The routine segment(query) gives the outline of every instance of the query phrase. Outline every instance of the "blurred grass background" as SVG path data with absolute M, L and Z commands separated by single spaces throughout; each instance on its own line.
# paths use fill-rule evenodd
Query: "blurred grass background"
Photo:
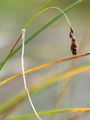
M 26 69 L 48 62 L 58 59 L 66 57 L 71 55 L 69 48 L 69 45 L 70 41 L 69 36 L 68 25 L 64 17 L 63 16 L 45 30 L 36 37 L 27 45 L 26 44 L 25 53 L 25 69 Z M 47 1 L 45 0 L 0 0 L 0 62 L 6 56 L 15 41 L 21 30 L 24 25 L 37 10 L 42 5 Z M 73 26 L 76 38 L 78 43 L 81 47 L 80 53 L 88 52 L 90 48 L 89 46 L 90 42 L 89 43 L 89 38 L 90 28 L 89 30 L 90 22 L 90 15 L 89 17 L 90 8 L 89 10 L 90 5 L 90 1 L 89 0 L 85 0 L 75 8 L 68 12 L 67 14 Z M 60 107 L 58 104 L 58 108 L 85 107 L 90 107 L 90 92 L 89 94 L 90 88 L 90 79 L 89 81 L 90 76 L 89 72 L 78 75 L 71 79 L 73 79 L 72 86 L 70 90 L 69 90 L 66 95 Z M 60 91 L 63 88 L 64 80 L 56 85 L 52 86 L 49 88 L 41 92 L 36 94 L 32 94 L 32 99 L 37 110 L 40 111 L 48 110 L 53 109 L 55 108 L 56 102 L 57 97 Z M 64 72 L 69 70 L 70 69 L 72 65 L 72 61 L 68 62 L 56 65 L 50 68 L 46 68 L 42 70 L 34 72 L 29 75 L 26 76 L 29 89 L 34 83 L 42 81 L 45 80 L 50 77 Z M 24 89 L 22 77 L 19 78 L 5 85 L 0 87 L 0 104 L 2 104 L 12 98 L 18 94 L 22 91 L 24 91 Z M 21 49 L 13 58 L 8 61 L 0 73 L 1 79 L 1 80 L 11 76 L 21 71 L 21 62 L 20 64 Z M 42 26 L 50 20 L 59 13 L 57 10 L 48 10 L 39 16 L 34 22 L 28 30 L 26 34 L 26 38 L 27 38 L 32 35 L 32 33 Z M 14 116 L 26 114 L 31 113 L 33 112 L 29 105 L 28 99 L 27 99 L 10 115 Z M 52 6 L 57 6 L 61 8 L 62 9 L 64 9 L 71 4 L 77 0 L 53 0 L 53 2 L 49 5 Z M 58 115 L 56 119 L 58 120 L 59 119 L 68 120 L 73 116 L 78 116 L 79 113 L 71 114 L 73 113 L 65 114 L 67 113 L 60 115 Z M 87 64 L 89 64 L 90 57 L 85 57 L 87 58 L 82 58 L 78 60 L 78 67 Z M 90 116 L 86 115 L 82 117 L 81 116 L 80 120 L 88 120 Z M 46 120 L 50 119 L 50 116 L 46 116 L 42 118 Z M 30 117 L 31 120 L 35 120 L 36 118 L 31 119 Z

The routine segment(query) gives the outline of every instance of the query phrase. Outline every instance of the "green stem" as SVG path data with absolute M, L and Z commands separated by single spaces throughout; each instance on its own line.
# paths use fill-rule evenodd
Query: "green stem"
M 61 13 L 58 15 L 46 24 L 34 33 L 33 34 L 33 35 L 26 40 L 25 45 L 27 44 L 32 40 L 40 33 L 48 27 L 50 26 L 48 25 L 50 25 L 60 18 L 63 14 L 64 13 Z M 75 7 L 79 4 L 80 4 L 80 2 L 82 1 L 78 0 L 77 1 L 68 7 L 64 10 L 65 13 L 69 11 Z M 11 57 L 15 54 L 21 49 L 21 45 L 11 54 L 10 58 Z
M 7 61 L 10 57 L 12 53 L 12 51 L 9 52 L 9 53 L 4 60 L 4 61 L 1 62 L 0 66 L 0 70 L 1 70 Z
M 69 71 L 70 72 L 65 72 L 61 74 L 61 73 L 51 77 L 51 78 L 45 80 L 41 82 L 36 82 L 35 85 L 34 85 L 31 87 L 29 89 L 30 94 L 36 94 L 42 92 L 44 90 L 46 90 L 46 88 L 50 88 L 50 86 L 52 86 L 56 84 L 58 82 L 64 79 L 67 79 L 78 74 L 83 73 L 81 72 L 85 72 L 89 70 L 90 70 L 90 66 L 85 66 L 87 67 L 82 67 L 78 69 Z M 4 115 L 8 112 L 13 110 L 14 109 L 18 106 L 21 104 L 19 103 L 21 103 L 26 99 L 27 95 L 26 91 L 24 92 L 23 92 L 19 94 L 11 99 L 2 104 L 0 104 L 0 115 Z
M 49 4 L 54 0 L 48 0 L 38 11 L 38 12 L 42 10 Z
M 64 13 L 62 13 L 58 15 L 46 24 L 34 33 L 33 34 L 33 35 L 26 40 L 25 45 L 28 44 L 32 39 L 33 41 L 33 37 L 34 38 L 40 33 L 48 27 L 50 26 L 48 25 L 50 25 L 60 18 L 63 14 Z M 75 7 L 80 3 L 80 0 L 77 0 L 77 1 L 68 7 L 64 10 L 65 13 L 69 11 Z M 21 49 L 21 45 L 11 54 L 10 58 L 11 57 L 15 54 Z
M 40 11 L 41 11 L 46 8 L 47 5 L 51 2 L 53 1 L 51 0 L 47 0 L 49 1 L 45 3 L 37 12 L 33 17 L 32 15 L 32 18 L 25 24 L 23 28 L 26 29 L 28 29 L 29 28 L 31 24 L 38 15 L 39 15 Z
M 58 15 L 46 24 L 38 30 L 30 37 L 26 40 L 25 44 L 29 43 L 32 39 L 36 37 L 38 34 L 44 30 L 53 23 L 60 18 L 63 14 L 64 13 L 62 13 Z M 0 63 L 2 63 L 0 67 L 0 71 L 1 70 L 9 58 L 11 58 L 14 54 L 15 56 L 15 52 L 16 54 L 21 48 L 21 44 L 17 49 L 10 53 L 9 54 L 5 59 L 5 60 Z M 65 13 L 69 11 L 75 7 L 82 2 L 82 0 L 78 0 L 64 10 Z M 42 8 L 44 8 L 47 4 L 43 6 L 42 7 L 40 10 L 39 8 L 39 11 L 42 10 Z M 28 26 L 26 25 L 23 27 L 25 28 Z M 51 3 L 51 0 L 50 1 Z
M 41 6 L 37 12 L 29 21 L 24 27 L 26 29 L 30 26 L 33 21 L 38 15 L 38 13 L 44 9 L 48 4 L 52 2 L 52 0 L 48 0 L 45 4 Z M 0 64 L 0 70 L 1 70 L 11 55 L 19 41 L 21 37 L 21 33 L 18 39 L 17 39 L 14 45 L 6 57 Z M 30 23 L 30 24 L 29 25 L 29 23 Z
M 42 112 L 38 112 L 39 115 L 48 115 L 53 114 L 51 115 L 55 114 L 59 114 L 64 113 L 74 112 L 74 110 L 78 110 L 76 111 L 80 110 L 80 108 L 69 108 L 67 109 L 58 109 L 46 111 Z M 9 118 L 6 120 L 14 120 L 21 119 L 19 120 L 23 119 L 26 119 L 31 118 L 36 116 L 33 112 L 32 114 L 28 114 L 26 115 L 20 116 L 13 118 Z M 82 109 L 84 108 L 81 108 L 81 110 Z M 88 111 L 88 110 L 87 109 L 87 111 Z
M 70 109 L 62 109 L 60 110 L 54 110 L 42 112 L 38 112 L 39 115 L 44 115 L 57 114 L 61 113 L 70 112 L 72 110 Z M 6 120 L 11 120 L 24 119 L 35 117 L 35 116 L 34 112 L 33 114 L 30 114 L 18 117 L 9 119 Z

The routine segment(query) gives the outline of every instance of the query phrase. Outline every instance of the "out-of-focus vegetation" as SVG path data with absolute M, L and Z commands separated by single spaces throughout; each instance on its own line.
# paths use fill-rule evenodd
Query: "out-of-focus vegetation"
M 49 85 L 50 81 L 59 80 L 61 79 L 57 76 L 63 76 L 67 72 L 74 71 L 74 69 L 79 69 L 79 67 L 89 65 L 90 56 L 85 57 L 55 65 L 53 67 L 47 68 L 31 73 L 26 76 L 27 80 L 28 88 L 30 89 L 30 93 L 32 93 L 32 99 L 37 111 L 46 111 L 55 109 L 76 108 L 84 108 L 90 107 L 90 92 L 89 94 L 90 88 L 89 71 L 81 74 L 79 74 L 73 77 L 69 76 L 70 77 L 64 77 L 64 80 L 57 83 Z M 57 10 L 48 10 L 39 16 L 33 23 L 29 28 L 26 33 L 26 39 L 30 38 L 32 41 L 28 42 L 25 48 L 25 69 L 29 69 L 36 66 L 52 61 L 64 58 L 72 56 L 69 48 L 70 47 L 69 32 L 68 26 L 64 17 L 61 17 L 50 25 L 44 30 L 41 29 L 42 32 L 36 32 L 45 25 L 51 20 L 60 14 Z M 47 0 L 0 0 L 0 57 L 1 65 L 3 60 L 7 56 L 15 41 L 17 37 L 20 33 L 22 28 L 28 21 L 37 11 L 41 6 L 47 2 Z M 30 107 L 28 100 L 24 91 L 24 87 L 22 77 L 20 77 L 0 87 L 0 119 L 3 120 L 7 119 L 7 117 L 14 117 L 21 116 L 27 114 L 33 113 L 33 111 Z M 89 8 L 90 0 L 81 0 L 83 1 L 71 9 L 68 10 L 67 14 L 71 22 L 74 29 L 74 33 L 78 43 L 79 48 L 79 53 L 84 53 L 89 52 L 90 47 L 89 46 L 89 32 L 90 34 L 89 25 L 90 18 L 89 13 Z M 20 61 L 21 53 L 20 49 L 12 58 L 7 61 L 0 72 L 0 81 L 1 81 L 14 75 L 14 74 L 21 73 L 21 59 Z M 90 118 L 90 115 L 86 113 L 72 113 L 68 113 L 53 115 L 45 115 L 41 118 L 45 119 L 53 120 L 51 119 L 59 120 L 57 119 L 67 120 L 76 119 L 85 120 Z M 77 0 L 54 0 L 47 6 L 55 6 L 59 7 L 64 10 L 70 7 Z M 36 35 L 38 36 L 33 37 L 33 41 L 31 37 L 35 32 L 40 33 Z M 35 118 L 26 118 L 32 120 L 38 119 L 34 117 Z M 22 44 L 20 42 L 18 46 Z

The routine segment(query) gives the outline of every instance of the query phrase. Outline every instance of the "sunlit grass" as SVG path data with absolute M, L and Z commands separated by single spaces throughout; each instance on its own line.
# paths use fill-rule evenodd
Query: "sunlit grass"
M 38 70 L 51 66 L 52 66 L 56 64 L 60 63 L 71 60 L 78 58 L 84 57 L 90 55 L 90 53 L 84 53 L 86 54 L 82 54 L 74 56 L 71 57 L 58 60 L 44 64 L 43 64 L 39 66 L 37 66 L 28 70 L 27 70 L 23 73 L 27 74 Z M 7 79 L 0 82 L 0 86 L 5 84 L 14 79 L 24 74 L 22 73 L 18 73 L 20 74 L 17 74 L 9 78 L 7 78 Z M 80 68 L 80 70 L 78 69 L 77 71 L 79 72 L 77 74 L 84 71 L 88 71 L 89 70 L 89 66 L 87 66 L 83 68 Z M 72 75 L 70 72 L 71 76 L 72 76 Z
M 59 74 L 39 83 L 38 83 L 34 85 L 29 89 L 30 93 L 39 93 L 41 90 L 41 92 L 47 88 L 48 87 L 54 85 L 58 82 L 60 81 L 74 76 L 90 70 L 90 65 L 86 66 L 85 66 L 68 71 L 69 72 Z M 1 105 L 0 106 L 0 115 L 5 115 L 6 118 L 8 113 L 9 115 L 10 113 L 10 112 L 22 103 L 27 97 L 27 96 L 26 92 L 21 92 L 20 94 L 13 98 L 12 98 L 6 102 Z M 40 65 L 25 71 L 25 74 L 30 74 L 32 72 L 40 70 L 46 67 L 49 67 L 60 63 L 63 62 L 71 60 L 78 58 L 85 57 L 89 55 L 90 55 L 90 53 L 84 53 L 86 54 L 82 54 L 71 57 L 58 60 Z M 47 115 L 58 114 L 68 112 L 90 112 L 90 108 L 70 108 L 66 109 L 54 110 L 42 112 L 37 113 L 40 115 Z M 39 29 L 34 33 L 27 39 L 25 44 L 27 44 L 41 32 L 48 27 L 57 20 L 64 14 L 61 13 L 58 15 L 46 24 Z M 9 59 L 15 55 L 21 48 L 21 44 L 17 49 L 16 47 L 19 40 L 18 41 L 14 41 L 16 42 L 12 48 L 10 52 L 7 56 L 0 64 L 0 69 L 1 71 L 3 67 L 7 61 Z M 7 80 L 3 80 L 0 82 L 0 86 L 1 86 L 7 83 L 9 84 L 9 82 L 20 76 L 22 76 L 22 72 L 11 77 L 6 79 Z M 70 10 L 78 5 L 83 1 L 81 0 L 77 0 L 77 1 L 65 9 L 64 12 L 66 12 L 70 11 Z M 6 119 L 9 120 L 13 120 L 20 119 L 31 118 L 35 116 L 35 114 L 28 114 L 30 115 L 21 116 L 14 118 Z M 24 27 L 25 29 L 29 28 L 32 23 L 32 22 L 34 19 L 38 14 L 36 13 Z M 39 12 L 44 9 L 47 5 L 53 1 L 54 0 L 49 0 L 36 12 Z M 21 34 L 20 34 L 19 38 L 20 39 L 21 38 Z

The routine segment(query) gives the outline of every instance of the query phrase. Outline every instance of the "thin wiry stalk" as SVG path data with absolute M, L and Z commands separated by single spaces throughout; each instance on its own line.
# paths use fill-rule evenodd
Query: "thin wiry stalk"
M 25 71 L 24 73 L 27 74 L 41 69 L 55 65 L 63 62 L 75 59 L 83 57 L 90 55 L 90 53 L 84 53 L 86 54 L 82 54 L 70 57 L 58 60 L 44 64 L 40 65 Z M 1 86 L 7 83 L 16 78 L 23 75 L 21 74 L 23 73 L 18 73 L 20 74 L 17 74 L 5 80 L 3 80 L 0 82 L 0 86 Z
M 35 32 L 31 37 L 26 40 L 25 44 L 27 44 L 41 32 L 44 30 L 53 23 L 60 18 L 63 14 L 62 13 L 58 15 L 53 19 L 46 24 Z M 21 49 L 21 44 L 19 47 L 12 52 L 8 54 L 8 55 L 2 62 L 1 60 L 0 69 L 1 70 L 9 58 L 10 58 L 14 55 Z M 64 10 L 64 12 L 68 12 L 69 11 L 78 5 L 83 1 L 80 0 L 78 0 Z
M 59 107 L 60 108 L 62 104 L 63 100 L 64 99 L 66 94 L 67 94 L 68 90 L 70 91 L 69 88 L 70 90 L 71 83 L 73 78 L 71 76 L 70 78 L 66 80 L 62 89 L 61 91 L 60 89 L 60 92 L 57 98 L 56 107 L 57 109 Z M 76 60 L 71 62 L 73 63 L 72 64 L 70 69 L 72 70 L 75 69 L 78 63 L 78 61 Z M 85 37 L 82 41 L 81 39 L 81 43 L 78 48 L 78 54 L 81 50 L 82 44 L 85 40 Z M 85 43 L 84 46 L 85 48 Z M 71 91 L 73 91 L 72 89 Z M 70 103 L 71 105 L 71 102 Z
M 22 52 L 21 59 L 22 69 L 22 73 L 23 77 L 24 87 L 27 93 L 29 102 L 36 116 L 39 120 L 42 120 L 40 116 L 38 114 L 36 110 L 32 101 L 31 96 L 28 89 L 26 81 L 25 71 L 24 64 L 24 57 L 25 47 L 24 42 L 25 44 L 25 35 L 26 29 L 22 29 Z
M 52 2 L 52 0 L 48 0 L 46 4 L 45 4 L 39 9 L 35 15 L 34 14 L 30 20 L 29 18 L 29 21 L 22 27 L 27 30 L 35 19 L 36 19 L 39 14 L 43 12 L 42 11 L 46 8 L 47 10 L 46 6 L 51 2 Z
M 73 78 L 69 78 L 69 80 L 65 81 L 64 87 L 63 88 L 58 96 L 57 101 L 58 101 L 56 106 L 57 106 L 59 105 L 60 104 L 58 103 L 63 104 L 61 103 L 66 93 L 67 93 L 67 89 L 69 88 L 71 84 L 71 79 Z M 78 53 L 81 53 L 84 48 L 86 47 L 88 39 L 87 38 L 89 34 L 89 29 L 84 36 L 84 38 L 82 39 L 78 48 Z M 78 61 L 72 61 L 72 63 L 71 70 L 75 69 L 77 67 Z
M 65 97 L 65 96 L 70 88 L 72 81 L 73 78 L 71 76 L 70 78 L 66 80 L 62 89 L 61 91 L 60 89 L 60 92 L 57 98 L 56 107 L 57 109 L 59 106 L 59 109 L 62 104 L 62 102 Z M 89 29 L 84 36 L 84 38 L 82 39 L 78 48 L 78 53 L 81 53 L 84 48 L 86 47 L 88 34 L 89 34 Z M 78 65 L 78 60 L 74 60 L 76 61 L 72 61 L 71 70 L 75 69 Z M 72 91 L 73 91 L 72 89 L 71 92 Z M 71 119 L 73 119 L 72 117 Z M 71 102 L 70 103 L 71 105 Z
M 29 29 L 29 27 L 35 19 L 36 18 L 42 13 L 47 10 L 51 9 L 55 9 L 60 11 L 59 12 L 63 13 L 64 16 L 67 21 L 67 22 L 71 30 L 72 28 L 71 24 L 67 16 L 62 9 L 61 9 L 57 7 L 48 7 L 50 8 L 46 8 L 37 13 L 35 17 L 34 16 L 32 20 L 31 18 L 31 22 L 30 20 L 29 22 L 26 27 L 27 28 L 22 29 L 22 40 L 23 38 L 22 43 L 22 54 L 21 58 L 22 68 L 23 77 L 25 90 L 26 90 L 30 104 L 31 105 L 33 110 L 36 115 L 36 117 L 40 120 L 42 120 L 38 114 L 34 106 L 30 95 L 27 87 L 25 74 L 23 73 L 25 72 L 24 67 L 24 48 L 25 36 L 25 32 L 28 27 Z M 15 43 L 15 45 L 16 45 L 16 44 Z
M 87 44 L 89 39 L 88 40 L 89 34 L 89 29 L 88 29 L 80 43 L 78 48 L 78 52 L 79 54 L 82 53 L 82 52 L 85 48 Z M 84 114 L 77 116 L 77 118 L 78 120 L 83 116 L 86 114 L 82 115 Z M 78 61 L 76 61 L 76 67 L 75 68 L 78 66 Z M 68 119 L 71 120 L 73 120 L 73 118 Z M 75 67 L 75 64 L 73 64 L 74 65 Z M 71 91 L 73 91 L 72 89 Z M 69 86 L 70 86 L 70 85 L 69 84 Z M 67 89 L 66 90 L 67 92 Z M 72 94 L 73 94 L 73 93 L 72 92 Z
M 0 66 L 0 70 L 1 70 L 11 55 L 18 43 L 22 35 L 23 34 L 20 34 L 15 43 L 12 47 L 9 53 L 6 57 L 1 63 Z
M 64 15 L 66 20 L 67 20 L 68 25 L 69 23 L 70 30 L 72 28 L 71 24 L 67 16 L 63 11 L 63 10 L 57 7 L 48 7 L 50 8 L 46 8 L 37 13 L 35 17 L 34 16 L 32 20 L 31 18 L 31 21 L 27 24 L 26 28 L 22 29 L 22 40 L 23 38 L 22 43 L 22 57 L 21 55 L 22 69 L 23 77 L 25 90 L 26 90 L 30 104 L 36 116 L 39 120 L 42 120 L 40 116 L 38 114 L 33 104 L 31 97 L 29 93 L 29 91 L 27 87 L 26 78 L 24 72 L 25 74 L 24 65 L 24 50 L 25 36 L 25 32 L 28 27 L 29 29 L 29 27 L 35 19 L 36 18 L 42 13 L 47 10 L 52 9 L 56 9 L 60 11 L 62 14 L 63 12 L 63 16 Z
M 53 114 L 51 115 L 55 114 L 66 113 L 74 112 L 73 113 L 79 112 L 83 113 L 81 112 L 90 112 L 90 108 L 70 108 L 66 109 L 59 109 L 48 111 L 42 112 L 38 112 L 39 115 L 48 115 Z M 9 118 L 6 120 L 15 120 L 20 119 L 31 118 L 35 116 L 34 112 L 33 114 L 23 115 L 25 116 L 20 116 L 13 118 Z
M 27 23 L 26 27 L 23 28 L 27 30 L 34 20 L 42 13 L 50 9 L 56 9 L 60 11 L 65 17 L 67 21 L 67 23 L 68 23 L 70 28 L 72 28 L 71 24 L 67 16 L 63 10 L 58 7 L 57 7 L 51 6 L 53 7 L 49 7 L 44 9 L 39 12 L 31 19 L 30 20 L 28 24 Z
M 16 47 L 20 40 L 22 35 L 22 34 L 21 32 L 18 38 L 17 38 L 14 44 L 10 50 L 10 51 L 6 57 L 0 64 L 0 70 L 1 70 L 7 61 L 10 57 Z M 36 14 L 32 16 L 32 17 L 29 21 L 35 20 L 34 19 L 34 18 L 38 13 L 39 12 L 43 9 L 50 3 L 52 2 L 52 0 L 48 0 L 45 4 L 40 7 Z M 24 29 L 26 25 L 27 27 L 28 22 L 24 25 Z M 29 27 L 29 26 L 28 25 L 28 27 Z
M 54 85 L 58 82 L 62 80 L 67 78 L 67 79 L 71 77 L 81 73 L 84 72 L 89 71 L 90 69 L 90 65 L 86 66 L 73 70 L 70 71 L 65 73 L 56 75 L 52 77 L 41 82 L 41 81 L 37 83 L 31 87 L 30 87 L 29 91 L 31 92 L 29 93 L 38 93 L 53 85 Z M 11 99 L 5 103 L 1 105 L 0 106 L 0 115 L 2 115 L 6 113 L 7 111 L 11 111 L 10 110 L 15 108 L 15 107 L 20 105 L 20 103 L 22 103 L 27 97 L 27 93 L 25 92 L 23 92 L 21 93 L 15 97 Z
M 35 32 L 33 35 L 26 40 L 25 44 L 27 44 L 32 40 L 40 33 L 48 27 L 57 20 L 64 14 L 62 13 L 61 13 L 58 15 L 46 24 Z M 83 1 L 78 0 L 75 2 L 64 10 L 62 10 L 66 13 L 70 11 L 70 10 L 74 8 L 82 2 Z M 21 48 L 21 45 L 15 50 L 14 51 L 11 55 L 10 57 L 11 57 L 17 53 Z

